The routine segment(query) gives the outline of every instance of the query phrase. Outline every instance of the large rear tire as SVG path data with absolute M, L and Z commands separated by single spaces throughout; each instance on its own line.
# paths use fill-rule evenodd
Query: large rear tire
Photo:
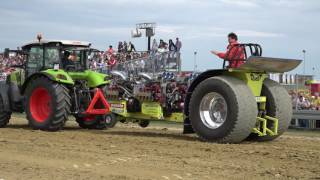
M 242 81 L 233 77 L 225 76 L 218 76 L 206 79 L 197 86 L 192 94 L 189 106 L 189 117 L 193 128 L 200 138 L 206 141 L 225 143 L 239 143 L 248 137 L 255 125 L 257 113 L 257 104 L 251 91 L 246 84 Z
M 266 107 L 266 113 L 268 116 L 275 117 L 279 120 L 278 123 L 278 135 L 274 136 L 269 136 L 269 135 L 261 137 L 254 133 L 251 134 L 248 138 L 248 140 L 263 141 L 270 141 L 275 139 L 281 135 L 287 130 L 289 125 L 292 118 L 292 104 L 291 99 L 286 89 L 278 83 L 272 80 L 268 79 L 266 79 L 263 84 L 263 86 L 261 94 L 262 96 L 266 96 L 267 100 Z M 269 127 L 267 128 L 271 128 L 273 127 Z
M 4 104 L 2 96 L 0 94 L 0 128 L 6 127 L 9 122 L 9 121 L 11 117 L 11 112 L 6 112 L 4 109 Z
M 25 95 L 26 99 L 26 115 L 30 125 L 33 129 L 37 129 L 51 131 L 61 130 L 67 120 L 70 113 L 71 99 L 68 93 L 68 89 L 63 85 L 52 81 L 45 77 L 39 77 L 32 80 L 28 85 L 26 89 Z

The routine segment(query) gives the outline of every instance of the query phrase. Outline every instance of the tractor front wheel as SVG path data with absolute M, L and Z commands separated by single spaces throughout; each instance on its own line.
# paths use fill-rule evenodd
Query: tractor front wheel
M 25 92 L 26 102 L 26 115 L 30 125 L 33 129 L 37 129 L 51 131 L 61 130 L 67 120 L 70 113 L 71 99 L 68 93 L 68 89 L 61 84 L 52 81 L 45 77 L 39 77 L 32 80 L 28 85 Z
M 76 121 L 79 125 L 81 128 L 88 129 L 94 129 L 101 130 L 114 127 L 116 123 L 117 122 L 115 117 L 114 114 L 110 113 L 112 114 L 103 115 L 99 115 L 93 116 L 94 115 L 83 117 L 76 117 Z
M 4 109 L 4 103 L 2 98 L 0 94 L 0 128 L 2 128 L 6 126 L 8 124 L 11 117 L 11 112 L 6 112 Z
M 105 116 L 106 124 L 107 128 L 113 128 L 116 124 L 118 121 L 116 115 L 113 113 L 109 113 L 111 114 L 105 115 L 106 117 Z
M 149 126 L 150 122 L 149 120 L 140 120 L 138 124 L 139 124 L 140 127 L 145 128 Z

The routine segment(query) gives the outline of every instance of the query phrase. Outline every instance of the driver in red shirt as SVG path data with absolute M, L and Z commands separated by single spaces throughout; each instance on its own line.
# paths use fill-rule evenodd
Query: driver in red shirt
M 237 35 L 234 33 L 232 32 L 228 34 L 228 40 L 229 44 L 227 47 L 227 51 L 225 52 L 220 52 L 213 50 L 210 52 L 215 55 L 216 55 L 222 59 L 229 61 L 229 68 L 236 68 L 240 66 L 240 65 L 244 63 L 245 56 L 243 47 L 239 47 L 238 39 Z

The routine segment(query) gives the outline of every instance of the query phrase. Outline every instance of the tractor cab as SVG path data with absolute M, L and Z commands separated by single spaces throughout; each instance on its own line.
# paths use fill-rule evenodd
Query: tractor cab
M 25 45 L 21 48 L 28 54 L 26 64 L 26 73 L 27 77 L 28 77 L 37 72 L 49 69 L 62 69 L 66 71 L 82 71 L 88 69 L 87 60 L 87 55 L 90 50 L 90 43 L 86 42 L 75 41 L 61 40 L 42 40 L 40 41 L 32 42 Z

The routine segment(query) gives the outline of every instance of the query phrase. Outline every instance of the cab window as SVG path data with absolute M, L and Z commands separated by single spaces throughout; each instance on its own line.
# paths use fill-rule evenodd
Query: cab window
M 63 53 L 63 67 L 66 68 L 71 65 L 74 69 L 75 70 L 81 70 L 85 69 L 83 65 L 84 65 L 85 58 L 85 52 L 83 50 L 79 50 L 73 49 L 69 48 L 71 49 L 65 49 Z
M 56 47 L 46 47 L 45 49 L 44 64 L 44 68 L 48 69 L 53 68 L 53 67 L 55 63 L 59 63 L 59 49 Z
M 42 67 L 43 59 L 43 48 L 41 47 L 31 47 L 29 53 L 28 58 L 28 62 L 27 67 L 30 68 L 40 68 Z

